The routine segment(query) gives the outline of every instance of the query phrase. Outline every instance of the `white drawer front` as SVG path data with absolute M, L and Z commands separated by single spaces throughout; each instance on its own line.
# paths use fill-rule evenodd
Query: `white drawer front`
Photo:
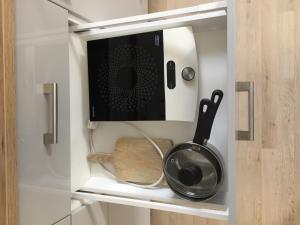
M 187 205 L 186 206 L 159 202 L 143 200 L 115 196 L 98 194 L 81 192 L 76 192 L 71 195 L 75 199 L 90 200 L 102 202 L 112 203 L 122 205 L 132 206 L 150 209 L 154 209 L 167 211 L 192 215 L 208 218 L 218 219 L 223 220 L 228 220 L 228 209 L 217 205 L 206 203 L 197 203 L 198 207 Z

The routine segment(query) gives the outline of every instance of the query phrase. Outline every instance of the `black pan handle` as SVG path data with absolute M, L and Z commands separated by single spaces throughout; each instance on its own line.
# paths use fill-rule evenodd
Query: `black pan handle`
M 223 93 L 222 91 L 217 89 L 218 90 L 214 90 L 211 97 L 211 100 L 213 104 L 216 109 L 217 110 L 221 102 L 223 97 Z
M 205 128 L 208 126 L 209 126 L 208 121 L 209 108 L 211 107 L 211 100 L 209 99 L 202 99 L 199 106 L 199 112 L 197 125 L 193 141 L 195 143 L 202 145 L 204 141 L 206 138 L 206 133 L 207 133 Z
M 223 92 L 220 90 L 215 90 L 212 94 L 211 99 L 202 99 L 200 103 L 199 110 L 199 114 L 196 131 L 194 137 L 193 142 L 201 145 L 205 144 L 205 141 L 209 140 L 213 123 L 216 113 L 221 102 L 223 97 Z
M 210 114 L 211 114 L 209 118 L 210 120 L 209 124 L 210 123 L 213 124 L 214 119 L 217 112 L 220 104 L 223 98 L 223 92 L 220 90 L 214 90 L 211 97 L 211 101 L 212 103 L 210 108 L 211 112 Z M 208 131 L 210 132 L 206 135 L 209 140 L 210 134 L 211 131 Z

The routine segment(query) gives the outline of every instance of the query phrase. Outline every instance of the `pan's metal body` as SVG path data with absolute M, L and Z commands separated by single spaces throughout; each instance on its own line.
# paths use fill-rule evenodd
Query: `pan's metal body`
M 164 159 L 164 172 L 168 184 L 176 194 L 183 198 L 195 201 L 200 201 L 207 200 L 215 196 L 218 191 L 222 185 L 224 180 L 224 165 L 223 160 L 218 151 L 213 145 L 207 143 L 206 145 L 201 145 L 191 142 L 181 144 L 177 145 L 166 154 L 170 156 Z M 174 180 L 174 174 L 170 174 L 170 169 L 166 166 L 173 160 L 176 153 L 181 152 L 179 151 L 183 151 L 187 154 L 199 153 L 199 155 L 204 156 L 204 159 L 200 157 L 194 158 L 196 164 L 198 160 L 199 167 L 202 167 L 202 171 L 205 171 L 205 168 L 209 167 L 210 168 L 214 167 L 216 169 L 213 171 L 203 172 L 204 174 L 201 182 L 197 184 L 190 186 L 186 186 Z M 208 165 L 210 162 L 211 166 Z M 175 173 L 177 171 L 172 171 Z M 197 190 L 199 191 L 197 194 Z M 190 156 L 193 157 L 193 155 Z
M 218 108 L 223 96 L 223 92 L 219 90 L 215 90 L 212 95 L 211 99 L 202 99 L 199 108 L 199 116 L 197 124 L 197 127 L 193 141 L 180 144 L 172 148 L 165 156 L 163 162 L 163 170 L 168 184 L 172 190 L 180 196 L 187 199 L 195 201 L 201 201 L 209 199 L 216 195 L 222 184 L 224 179 L 224 165 L 223 160 L 218 151 L 215 147 L 207 142 L 209 138 L 213 122 Z

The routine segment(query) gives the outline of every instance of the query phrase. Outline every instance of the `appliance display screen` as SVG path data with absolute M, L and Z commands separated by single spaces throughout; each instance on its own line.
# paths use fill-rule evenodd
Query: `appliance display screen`
M 88 55 L 89 93 L 90 107 L 90 121 L 126 121 L 149 120 L 165 120 L 165 101 L 164 64 L 163 31 L 150 32 L 98 40 L 88 41 L 87 45 Z

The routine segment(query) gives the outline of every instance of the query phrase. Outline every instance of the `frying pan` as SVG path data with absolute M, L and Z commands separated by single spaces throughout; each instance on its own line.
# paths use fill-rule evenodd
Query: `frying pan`
M 199 106 L 199 115 L 195 135 L 192 142 L 188 142 L 180 144 L 168 151 L 163 160 L 163 169 L 168 184 L 172 190 L 180 196 L 187 199 L 195 201 L 207 200 L 215 195 L 219 189 L 223 181 L 224 173 L 222 160 L 218 153 L 218 150 L 212 145 L 207 142 L 209 140 L 214 119 L 223 97 L 223 92 L 220 90 L 214 90 L 210 99 L 202 99 Z

